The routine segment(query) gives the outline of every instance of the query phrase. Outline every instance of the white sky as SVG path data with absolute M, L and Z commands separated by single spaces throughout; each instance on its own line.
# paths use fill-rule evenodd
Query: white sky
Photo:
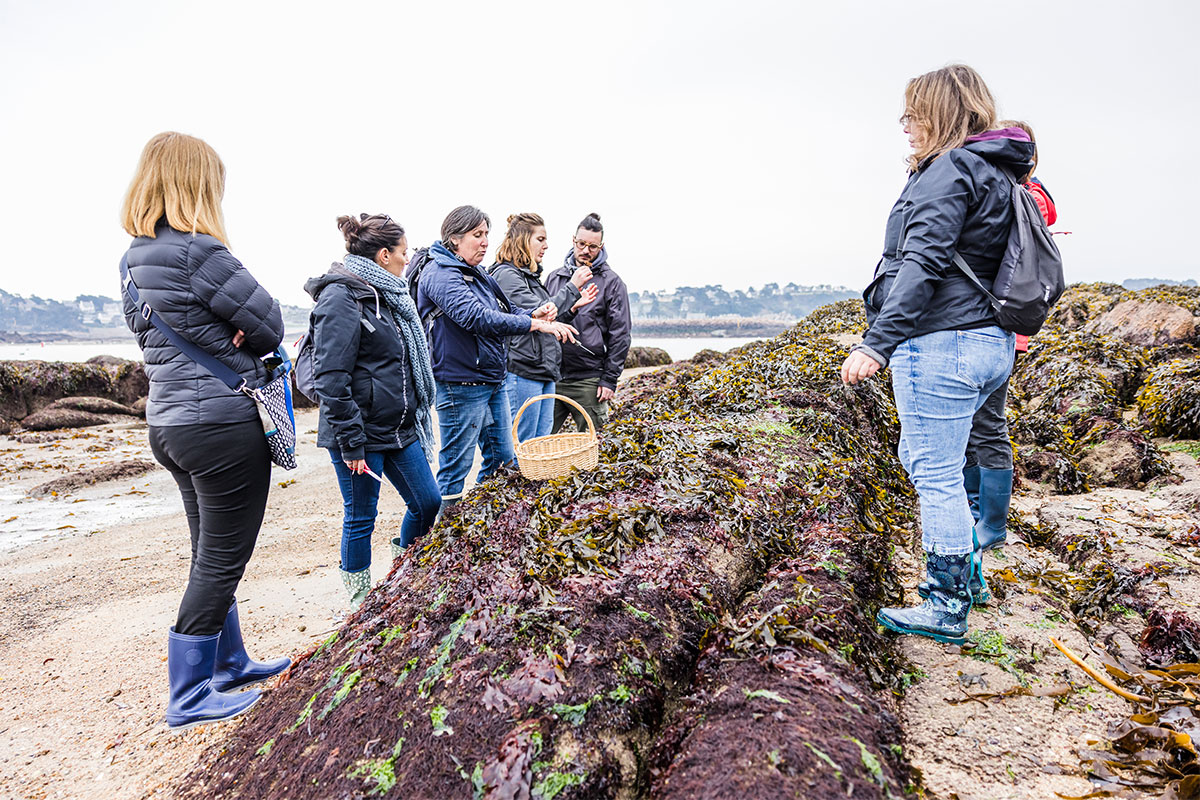
M 1200 4 L 1193 2 L 719 2 L 457 0 L 437 2 L 108 2 L 0 0 L 0 250 L 5 256 L 0 289 L 65 300 L 83 292 L 117 296 L 117 262 L 128 241 L 117 220 L 121 199 L 144 142 L 161 130 L 178 130 L 207 139 L 227 163 L 226 221 L 234 253 L 283 303 L 307 303 L 301 284 L 345 253 L 335 216 L 363 211 L 389 213 L 408 229 L 411 246 L 430 243 L 451 207 L 471 202 L 492 215 L 494 253 L 508 213 L 529 210 L 547 217 L 550 266 L 561 262 L 575 224 L 590 210 L 602 214 L 611 262 L 633 291 L 720 283 L 731 289 L 769 282 L 865 286 L 881 249 L 885 217 L 903 183 L 906 141 L 897 122 L 908 78 L 957 60 L 980 70 L 1007 116 L 1028 120 L 1039 135 L 1042 178 L 1058 202 L 1068 281 L 1199 277 L 1195 224 L 1200 165 L 1193 153 L 1198 115 Z

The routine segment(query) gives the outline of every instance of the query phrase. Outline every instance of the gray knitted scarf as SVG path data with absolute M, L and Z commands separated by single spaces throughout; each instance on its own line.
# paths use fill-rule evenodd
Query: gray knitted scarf
M 344 267 L 373 287 L 382 294 L 396 327 L 406 344 L 411 362 L 418 402 L 417 414 L 417 432 L 427 459 L 431 464 L 435 462 L 437 451 L 433 430 L 431 408 L 435 398 L 435 387 L 428 344 L 419 315 L 408 289 L 407 281 L 385 270 L 372 260 L 349 253 L 344 260 Z

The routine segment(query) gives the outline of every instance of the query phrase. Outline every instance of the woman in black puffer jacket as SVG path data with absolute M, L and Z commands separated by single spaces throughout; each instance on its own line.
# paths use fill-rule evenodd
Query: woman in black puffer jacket
M 251 388 L 261 385 L 268 375 L 260 359 L 279 346 L 284 332 L 279 305 L 227 249 L 221 209 L 225 170 L 217 154 L 204 141 L 178 133 L 163 133 L 146 144 L 123 205 L 123 227 L 134 239 L 124 259 L 141 302 L 134 304 L 126 285 L 122 285 L 123 312 L 143 351 L 150 390 L 146 415 L 152 453 L 171 473 L 180 488 L 191 535 L 191 566 L 187 586 L 167 647 L 170 696 L 166 717 L 169 727 L 179 728 L 231 718 L 248 709 L 260 697 L 257 689 L 235 695 L 232 691 L 275 675 L 291 665 L 288 658 L 262 663 L 251 660 L 243 647 L 234 593 L 255 545 L 264 514 L 271 473 L 269 450 L 254 399 L 231 388 L 174 346 L 148 319 L 147 306 L 177 333 L 237 371 Z
M 1013 178 L 1031 170 L 1034 147 L 1024 130 L 998 128 L 993 97 L 978 74 L 966 65 L 953 65 L 912 79 L 906 88 L 903 122 L 912 150 L 909 178 L 886 223 L 884 253 L 873 281 L 864 294 L 869 328 L 862 343 L 854 347 L 842 367 L 842 380 L 853 385 L 889 365 L 901 432 L 899 456 L 920 497 L 923 546 L 926 553 L 926 602 L 915 608 L 882 608 L 877 621 L 893 630 L 958 644 L 964 641 L 971 604 L 986 602 L 989 593 L 982 576 L 980 548 L 963 483 L 963 465 L 973 417 L 989 395 L 1005 382 L 1012 367 L 1015 336 L 998 326 L 988 299 L 954 262 L 958 253 L 990 290 L 998 272 L 1015 216 L 1012 206 Z
M 340 574 L 355 608 L 370 590 L 371 538 L 375 525 L 382 476 L 397 488 L 407 505 L 399 536 L 391 541 L 393 558 L 432 527 L 440 506 L 440 494 L 428 462 L 436 452 L 430 408 L 436 394 L 426 338 L 403 274 L 408 261 L 406 231 L 387 215 L 362 215 L 361 219 L 345 216 L 338 219 L 348 253 L 342 264 L 335 264 L 326 275 L 310 280 L 304 288 L 317 302 L 312 312 L 313 372 L 320 408 L 317 446 L 327 448 L 337 475 L 344 503 Z
M 557 321 L 569 323 L 579 308 L 594 301 L 599 291 L 591 281 L 591 271 L 586 266 L 576 270 L 569 281 L 552 297 L 541 281 L 543 257 L 548 247 L 544 220 L 537 214 L 521 213 L 508 216 L 508 229 L 497 253 L 497 263 L 490 271 L 511 305 L 520 308 L 539 308 L 550 301 L 557 309 Z M 513 419 L 527 399 L 543 394 L 553 394 L 561 373 L 561 343 L 550 333 L 531 331 L 508 339 L 508 374 L 504 380 Z M 550 435 L 554 413 L 554 400 L 533 403 L 518 421 L 518 441 Z

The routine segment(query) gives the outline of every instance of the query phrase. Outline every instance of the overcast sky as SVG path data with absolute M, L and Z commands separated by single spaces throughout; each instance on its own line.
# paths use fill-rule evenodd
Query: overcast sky
M 880 252 L 886 215 L 903 184 L 906 141 L 897 122 L 909 77 L 963 60 L 982 72 L 1006 116 L 1029 120 L 1039 137 L 1042 178 L 1057 201 L 1068 281 L 1200 277 L 1195 233 L 1200 164 L 1194 155 L 1200 81 L 1200 4 L 1193 2 L 710 2 L 429 1 L 411 2 L 39 2 L 0 0 L 0 246 L 5 257 L 0 289 L 65 300 L 83 292 L 117 296 L 117 261 L 129 242 L 117 219 L 121 200 L 145 141 L 163 129 L 191 133 L 213 144 L 228 168 L 225 216 L 233 252 L 282 302 L 305 303 L 302 283 L 345 253 L 334 219 L 342 213 L 387 212 L 407 227 L 411 246 L 430 243 L 451 207 L 471 202 L 492 215 L 494 253 L 509 213 L 533 210 L 548 219 L 551 266 L 561 262 L 576 223 L 590 210 L 602 214 L 611 263 L 633 291 L 720 283 L 731 289 L 771 282 L 865 286 Z

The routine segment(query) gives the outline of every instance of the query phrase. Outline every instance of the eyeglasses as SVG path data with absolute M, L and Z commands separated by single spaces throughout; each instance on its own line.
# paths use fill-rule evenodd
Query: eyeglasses
M 603 248 L 603 244 L 592 244 L 583 242 L 577 239 L 573 238 L 573 242 L 576 246 L 589 252 L 598 252 Z

